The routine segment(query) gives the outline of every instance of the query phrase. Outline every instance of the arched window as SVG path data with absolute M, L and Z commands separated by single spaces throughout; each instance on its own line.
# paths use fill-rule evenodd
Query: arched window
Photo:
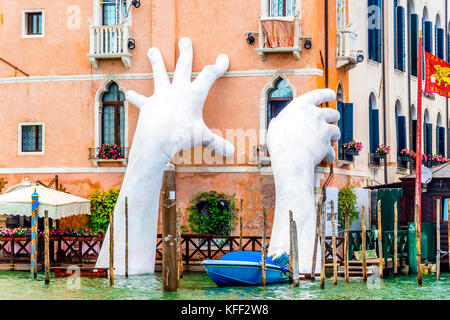
M 436 16 L 435 33 L 435 38 L 436 54 L 439 58 L 444 59 L 445 57 L 444 51 L 445 43 L 444 37 L 445 31 L 441 26 L 441 20 L 439 14 Z
M 409 9 L 410 37 L 410 49 L 409 60 L 411 72 L 412 76 L 417 76 L 418 72 L 418 51 L 419 29 L 419 16 L 415 12 L 414 2 L 410 0 L 409 5 Z
M 292 101 L 293 97 L 293 93 L 291 89 L 287 85 L 286 80 L 281 78 L 276 81 L 273 89 L 269 92 L 268 97 L 268 103 L 267 126 L 269 125 L 270 121 L 274 118 Z
M 398 5 L 399 0 L 394 0 L 394 68 L 403 72 L 405 71 L 405 10 L 403 6 Z
M 423 133 L 424 153 L 427 155 L 432 154 L 432 127 L 430 120 L 428 109 L 425 109 L 424 116 L 424 122 L 423 129 L 424 135 Z
M 406 117 L 402 115 L 402 109 L 401 104 L 399 100 L 397 100 L 395 107 L 396 126 L 397 138 L 397 155 L 399 156 L 402 150 L 407 148 L 406 141 Z
M 369 131 L 370 149 L 370 153 L 375 153 L 377 148 L 379 144 L 379 111 L 377 107 L 375 94 L 371 93 L 369 99 Z
M 416 138 L 417 132 L 417 118 L 416 109 L 414 105 L 411 105 L 410 110 L 410 142 L 411 148 L 415 153 L 417 149 L 416 147 L 417 143 L 417 136 Z
M 294 16 L 295 15 L 296 7 L 296 0 L 268 0 L 269 2 L 270 17 Z
M 436 153 L 441 155 L 445 155 L 445 127 L 443 127 L 442 123 L 443 123 L 441 114 L 439 113 L 438 112 L 436 131 L 436 141 L 437 151 Z
M 124 105 L 125 97 L 123 92 L 119 90 L 119 86 L 115 82 L 111 82 L 108 87 L 108 91 L 103 94 L 102 99 L 102 113 L 101 126 L 102 132 L 101 136 L 102 144 L 114 144 L 125 147 L 125 109 Z

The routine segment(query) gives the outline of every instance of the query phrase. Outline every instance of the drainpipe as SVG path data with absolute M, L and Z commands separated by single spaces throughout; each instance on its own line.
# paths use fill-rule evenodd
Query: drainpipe
M 329 86 L 329 37 L 328 30 L 329 32 L 328 21 L 329 17 L 328 16 L 328 0 L 325 0 L 324 16 L 325 24 L 325 87 L 328 88 Z
M 382 81 L 383 85 L 382 89 L 383 93 L 383 136 L 384 144 L 387 145 L 387 139 L 386 118 L 386 112 L 387 108 L 386 105 L 387 101 L 386 96 L 386 69 L 387 65 L 386 56 L 387 42 L 385 28 L 385 0 L 381 1 L 382 29 L 382 47 L 383 52 L 382 57 Z M 384 173 L 384 181 L 386 185 L 388 182 L 388 177 L 387 156 L 385 160 Z
M 447 150 L 446 155 L 447 157 L 450 153 L 450 148 L 449 129 L 449 100 L 450 99 L 446 98 L 446 132 L 447 134 L 445 138 L 447 142 Z M 448 50 L 449 45 L 448 40 L 448 0 L 445 0 L 445 39 L 447 55 L 447 62 L 449 59 L 450 52 Z
M 410 16 L 411 14 L 410 1 L 407 1 L 407 20 L 408 18 L 407 27 L 407 34 L 408 56 L 408 74 L 407 78 L 408 84 L 407 82 L 408 94 L 408 113 L 409 117 L 408 121 L 410 124 L 409 128 L 411 140 L 409 141 L 410 143 L 411 148 L 413 144 L 413 139 L 416 137 L 412 137 L 412 131 L 413 127 L 412 123 L 410 109 L 411 111 L 411 58 L 410 60 L 411 54 L 411 33 Z M 413 173 L 412 166 L 411 164 L 409 167 L 410 171 L 410 175 L 411 174 Z

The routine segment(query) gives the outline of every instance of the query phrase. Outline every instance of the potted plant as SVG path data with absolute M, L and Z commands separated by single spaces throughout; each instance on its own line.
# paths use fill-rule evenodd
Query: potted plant
M 343 146 L 344 152 L 348 155 L 354 156 L 358 156 L 360 151 L 363 149 L 363 146 L 361 142 L 356 142 L 355 140 L 351 140 L 353 141 L 344 144 Z
M 99 149 L 98 153 L 98 157 L 99 159 L 112 160 L 116 160 L 121 159 L 125 156 L 123 156 L 122 147 L 118 145 L 114 144 L 103 144 Z
M 400 153 L 400 160 L 403 161 L 414 162 L 416 157 L 416 155 L 414 151 L 413 150 L 403 149 Z
M 345 232 L 345 217 L 348 213 L 349 221 L 349 229 L 353 222 L 358 219 L 359 214 L 357 208 L 357 196 L 354 190 L 351 186 L 348 186 L 343 188 L 339 189 L 338 194 L 338 226 L 340 233 Z
M 380 144 L 377 148 L 375 154 L 375 156 L 376 158 L 385 159 L 390 152 L 391 147 L 389 146 L 383 145 L 385 144 Z

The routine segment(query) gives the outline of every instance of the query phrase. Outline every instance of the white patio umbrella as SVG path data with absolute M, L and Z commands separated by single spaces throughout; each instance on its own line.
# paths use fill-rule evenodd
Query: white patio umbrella
M 22 188 L 0 195 L 0 215 L 10 215 L 31 216 L 31 196 L 35 190 L 35 188 L 39 196 L 39 215 L 43 216 L 44 211 L 48 210 L 48 217 L 52 219 L 58 219 L 74 215 L 85 214 L 90 214 L 90 200 L 52 189 L 41 186 L 34 185 L 28 187 Z

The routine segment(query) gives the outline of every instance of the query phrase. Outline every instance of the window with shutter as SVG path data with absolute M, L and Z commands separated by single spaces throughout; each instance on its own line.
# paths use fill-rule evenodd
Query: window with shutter
M 376 150 L 379 144 L 379 114 L 378 109 L 375 108 L 375 98 L 372 94 L 369 100 L 369 129 L 370 149 L 370 153 L 375 153 Z
M 368 0 L 368 39 L 369 55 L 369 59 L 374 61 L 381 62 L 381 48 L 382 44 L 381 23 L 381 0 Z
M 119 90 L 119 86 L 114 82 L 109 85 L 108 90 L 102 97 L 102 144 L 113 144 L 121 146 L 125 146 L 125 110 L 124 105 L 125 97 L 123 92 Z
M 410 57 L 409 61 L 411 70 L 411 74 L 414 76 L 418 76 L 418 52 L 419 20 L 419 16 L 416 14 L 411 14 L 410 17 L 410 26 L 411 30 L 410 35 Z
M 401 6 L 396 6 L 396 33 L 395 37 L 396 41 L 395 46 L 396 50 L 395 51 L 395 68 L 403 72 L 405 71 L 405 9 Z

